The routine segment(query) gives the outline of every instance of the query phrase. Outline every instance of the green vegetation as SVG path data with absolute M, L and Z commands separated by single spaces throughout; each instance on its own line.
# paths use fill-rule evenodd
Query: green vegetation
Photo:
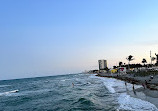
M 133 56 L 131 55 L 130 55 L 126 58 L 128 61 L 128 68 L 130 68 L 129 63 L 130 65 L 130 61 L 134 60 Z
M 146 59 L 144 57 L 142 61 L 142 62 L 144 65 L 145 67 L 145 63 L 147 63 Z
M 119 62 L 119 66 L 113 66 L 114 69 L 118 69 L 120 67 L 125 67 L 129 70 L 127 70 L 127 74 L 133 74 L 135 76 L 147 76 L 151 75 L 155 76 L 153 75 L 158 75 L 158 70 L 152 66 L 158 66 L 158 60 L 157 60 L 156 64 L 147 64 L 146 65 L 147 61 L 144 57 L 141 62 L 144 64 L 137 63 L 139 64 L 130 64 L 131 61 L 135 59 L 132 57 L 134 56 L 130 55 L 126 58 L 128 61 L 128 65 L 124 64 L 126 63 L 123 64 L 123 62 Z M 151 60 L 152 62 L 156 60 L 157 59 L 158 59 L 158 54 L 156 55 L 155 53 L 156 57 L 151 57 Z
M 134 74 L 134 76 L 148 76 L 153 75 L 151 76 L 158 75 L 158 71 L 154 71 L 150 70 L 151 71 L 147 70 L 149 71 L 144 71 L 132 72 L 127 72 L 127 74 Z
M 157 58 L 157 62 L 154 64 L 150 63 L 152 64 L 147 64 L 146 65 L 147 61 L 144 57 L 142 60 L 143 65 L 139 63 L 135 64 L 130 64 L 131 61 L 134 60 L 134 56 L 130 55 L 126 58 L 128 61 L 128 65 L 124 64 L 126 63 L 121 62 L 120 61 L 118 66 L 113 66 L 114 70 L 115 69 L 119 67 L 126 67 L 127 69 L 134 68 L 139 68 L 143 67 L 150 68 L 148 67 L 158 66 L 158 54 L 156 55 L 155 53 L 156 57 L 151 57 L 151 61 L 155 61 Z
M 119 62 L 119 66 L 121 67 L 123 63 L 121 62 Z

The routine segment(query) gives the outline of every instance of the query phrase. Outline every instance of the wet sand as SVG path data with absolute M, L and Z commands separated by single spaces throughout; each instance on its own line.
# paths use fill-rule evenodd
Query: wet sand
M 119 77 L 116 73 L 115 75 L 109 74 L 99 74 L 95 76 L 105 77 L 118 79 L 129 83 L 140 85 L 142 86 L 141 88 L 135 89 L 132 91 L 127 91 L 127 95 L 128 94 L 133 97 L 141 99 L 149 102 L 153 104 L 158 108 L 158 91 L 157 89 L 158 85 L 157 87 L 158 83 L 158 76 L 155 76 L 151 81 L 149 76 L 145 77 L 135 77 L 132 75 L 119 75 Z M 143 88 L 142 84 L 145 84 L 145 79 L 148 83 L 148 88 L 143 89 L 145 88 Z M 128 89 L 128 84 L 127 87 Z
M 133 97 L 141 99 L 149 102 L 153 104 L 158 108 L 158 91 L 155 90 L 145 89 L 142 87 L 140 88 L 133 90 L 135 91 L 128 92 L 129 95 Z
M 129 83 L 140 85 L 142 85 L 142 84 L 149 89 L 154 90 L 158 90 L 158 75 L 154 76 L 152 80 L 150 77 L 150 76 L 141 77 L 137 76 L 135 78 L 134 74 L 123 74 L 125 75 L 117 74 L 110 74 L 104 73 L 100 73 L 95 76 L 97 76 L 104 77 L 113 78 L 125 81 Z

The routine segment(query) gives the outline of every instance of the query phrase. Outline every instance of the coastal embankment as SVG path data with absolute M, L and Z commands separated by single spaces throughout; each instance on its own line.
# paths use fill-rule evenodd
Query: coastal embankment
M 149 102 L 154 104 L 157 108 L 158 106 L 158 75 L 155 75 L 152 79 L 151 76 L 146 76 L 142 77 L 138 76 L 134 76 L 134 74 L 123 74 L 125 75 L 117 74 L 111 74 L 103 73 L 99 73 L 95 76 L 110 78 L 114 78 L 125 82 L 125 84 L 126 86 L 126 83 L 130 83 L 134 85 L 136 84 L 137 85 L 143 86 L 142 87 L 135 89 L 134 90 L 135 93 L 130 93 L 128 94 L 134 97 L 139 98 L 143 100 L 149 101 Z
M 151 90 L 158 90 L 158 75 L 156 75 L 151 78 L 151 76 L 142 76 L 144 77 L 140 76 L 134 76 L 134 74 L 116 74 L 102 73 L 98 73 L 97 76 L 104 77 L 113 78 L 125 81 L 129 83 L 140 85 L 145 85 L 145 87 Z

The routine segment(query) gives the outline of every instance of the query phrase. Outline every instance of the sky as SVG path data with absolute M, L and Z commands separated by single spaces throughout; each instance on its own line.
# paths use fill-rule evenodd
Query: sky
M 147 62 L 150 63 L 150 49 L 153 57 L 158 51 L 158 0 L 0 0 L 0 72 L 0 80 L 9 79 L 43 76 L 48 76 L 62 74 L 76 73 L 92 69 L 98 69 L 98 59 L 107 59 L 109 68 L 117 64 L 121 61 L 124 63 L 128 63 L 126 56 L 133 55 L 135 59 L 130 63 L 141 63 L 142 59 L 146 58 Z

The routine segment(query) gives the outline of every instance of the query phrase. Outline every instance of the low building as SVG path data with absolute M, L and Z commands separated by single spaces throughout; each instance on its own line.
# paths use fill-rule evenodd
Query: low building
M 113 73 L 117 73 L 117 69 L 111 69 L 110 72 Z
M 118 69 L 119 73 L 124 74 L 126 74 L 126 70 L 127 72 L 126 67 L 119 67 Z

